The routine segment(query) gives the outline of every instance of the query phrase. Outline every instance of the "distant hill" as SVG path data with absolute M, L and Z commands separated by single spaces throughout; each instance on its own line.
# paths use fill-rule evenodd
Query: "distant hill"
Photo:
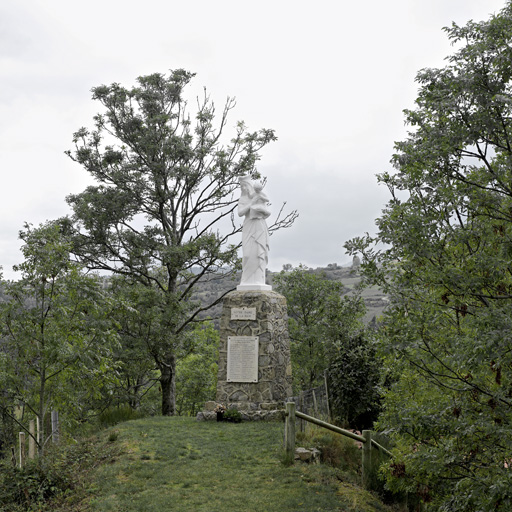
M 324 268 L 320 267 L 310 271 L 317 273 L 324 273 L 328 279 L 341 282 L 344 285 L 345 293 L 354 293 L 357 287 L 361 284 L 362 278 L 358 265 L 347 267 L 341 267 L 335 264 L 331 264 Z M 384 310 L 389 303 L 389 299 L 379 288 L 375 287 L 364 288 L 361 293 L 363 299 L 367 308 L 367 312 L 364 318 L 366 323 L 371 323 L 381 316 Z
M 235 289 L 240 282 L 240 275 L 219 274 L 205 282 L 201 282 L 192 298 L 199 301 L 205 305 L 210 304 L 227 292 Z M 345 293 L 353 293 L 362 280 L 358 266 L 345 267 L 341 267 L 335 264 L 331 264 L 326 267 L 319 267 L 315 269 L 310 269 L 307 271 L 320 274 L 324 273 L 327 279 L 343 282 Z M 389 302 L 387 298 L 381 290 L 376 287 L 363 289 L 362 295 L 367 308 L 367 312 L 365 316 L 365 322 L 370 323 L 380 316 Z M 222 305 L 220 302 L 201 316 L 204 318 L 209 317 L 216 320 L 220 317 L 222 310 Z M 267 271 L 267 280 L 268 284 L 273 284 L 273 278 L 278 272 Z M 0 282 L 0 303 L 7 300 L 2 284 Z M 105 283 L 108 283 L 108 278 L 104 277 Z
M 207 282 L 201 283 L 194 294 L 193 298 L 200 301 L 204 304 L 210 303 L 230 290 L 235 289 L 240 282 L 240 275 L 233 276 L 220 276 Z M 310 269 L 307 271 L 319 274 L 323 272 L 327 279 L 339 281 L 344 285 L 345 293 L 353 293 L 362 280 L 358 266 L 342 267 L 335 264 L 331 264 L 326 267 L 319 267 L 315 269 Z M 370 323 L 382 315 L 385 308 L 389 303 L 388 299 L 382 291 L 376 287 L 371 287 L 363 290 L 361 294 L 367 307 L 367 312 L 364 319 L 366 323 Z M 218 304 L 212 308 L 203 316 L 210 317 L 215 320 L 220 317 L 222 309 L 222 304 Z M 273 285 L 273 276 L 279 273 L 267 271 L 267 283 Z

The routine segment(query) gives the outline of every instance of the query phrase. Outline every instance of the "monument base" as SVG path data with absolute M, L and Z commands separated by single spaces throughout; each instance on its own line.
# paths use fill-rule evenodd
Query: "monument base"
M 219 364 L 216 402 L 207 402 L 204 411 L 198 414 L 198 419 L 216 419 L 215 406 L 221 404 L 228 408 L 235 408 L 242 414 L 242 418 L 247 420 L 280 419 L 284 417 L 285 400 L 292 395 L 292 381 L 286 300 L 281 294 L 267 290 L 237 290 L 224 297 L 220 328 Z
M 261 284 L 242 284 L 237 286 L 237 291 L 272 291 L 272 287 L 271 285 Z
M 234 402 L 232 403 L 223 403 L 227 409 L 235 409 L 239 411 L 243 421 L 284 421 L 285 417 L 285 409 L 283 405 L 284 402 L 260 403 Z M 214 410 L 218 403 L 215 401 L 210 401 L 205 404 L 204 410 L 197 414 L 197 420 L 217 421 L 217 414 Z

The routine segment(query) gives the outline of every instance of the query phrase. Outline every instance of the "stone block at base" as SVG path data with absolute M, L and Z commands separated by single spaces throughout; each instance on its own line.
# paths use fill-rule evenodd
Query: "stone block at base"
M 243 421 L 284 421 L 285 417 L 285 409 L 267 410 L 260 410 L 245 410 L 240 411 Z M 206 411 L 206 410 L 198 413 L 196 417 L 197 421 L 217 421 L 217 414 L 212 411 Z

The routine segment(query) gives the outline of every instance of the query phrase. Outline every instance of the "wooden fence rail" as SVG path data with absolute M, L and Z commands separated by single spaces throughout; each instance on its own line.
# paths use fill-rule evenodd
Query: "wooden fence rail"
M 335 432 L 345 436 L 364 443 L 366 439 L 362 436 L 323 421 L 300 412 L 301 411 L 295 411 L 295 416 L 303 419 L 309 422 Z
M 390 451 L 385 448 L 375 440 L 376 439 L 371 438 L 371 442 L 372 446 L 373 446 L 380 450 L 384 453 L 390 457 L 393 457 L 393 455 Z
M 392 458 L 392 453 L 372 438 L 372 431 L 368 430 L 364 430 L 361 435 L 359 435 L 308 415 L 296 410 L 296 404 L 289 401 L 286 405 L 285 432 L 285 445 L 286 455 L 289 460 L 293 460 L 295 453 L 295 428 L 296 418 L 299 418 L 355 440 L 361 442 L 363 447 L 362 452 L 362 473 L 363 485 L 368 486 L 370 474 L 372 470 L 372 448 L 376 448 Z

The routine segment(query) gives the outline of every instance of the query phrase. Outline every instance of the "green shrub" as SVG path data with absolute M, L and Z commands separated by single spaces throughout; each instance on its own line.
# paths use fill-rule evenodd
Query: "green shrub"
M 112 443 L 113 442 L 117 441 L 117 440 L 119 436 L 119 431 L 117 430 L 113 430 L 113 431 L 109 433 L 108 437 L 108 441 Z
M 238 423 L 242 422 L 242 416 L 240 412 L 236 409 L 232 408 L 233 409 L 227 409 L 224 414 L 223 416 L 223 420 L 229 422 Z
M 109 408 L 102 412 L 99 417 L 99 423 L 102 428 L 106 428 L 117 424 L 123 422 L 142 418 L 144 416 L 140 411 L 135 410 L 128 406 L 121 406 L 113 408 Z
M 27 461 L 24 468 L 20 469 L 5 461 L 0 461 L 0 512 L 50 512 L 71 510 L 72 505 L 79 503 L 85 492 L 82 480 L 83 475 L 100 462 L 110 461 L 116 457 L 119 452 L 120 447 L 111 440 L 111 434 L 103 433 L 104 442 L 100 442 L 96 439 L 69 445 L 52 446 L 48 447 L 43 458 Z
M 47 502 L 71 487 L 71 475 L 54 464 L 45 464 L 29 461 L 22 470 L 7 463 L 0 463 L 0 511 L 31 510 L 36 504 L 39 510 L 51 510 L 45 507 Z
M 360 449 L 355 441 L 349 438 L 322 428 L 307 424 L 306 432 L 297 432 L 297 443 L 308 448 L 316 448 L 320 450 L 322 462 L 338 468 L 353 475 L 354 480 L 358 480 L 361 470 L 361 462 L 362 458 Z
M 350 427 L 360 430 L 372 428 L 380 410 L 380 385 L 382 370 L 382 361 L 377 357 L 375 348 L 369 337 L 369 331 L 356 336 L 350 337 L 340 341 L 331 352 L 328 373 L 330 392 L 331 411 L 338 422 L 346 428 Z

